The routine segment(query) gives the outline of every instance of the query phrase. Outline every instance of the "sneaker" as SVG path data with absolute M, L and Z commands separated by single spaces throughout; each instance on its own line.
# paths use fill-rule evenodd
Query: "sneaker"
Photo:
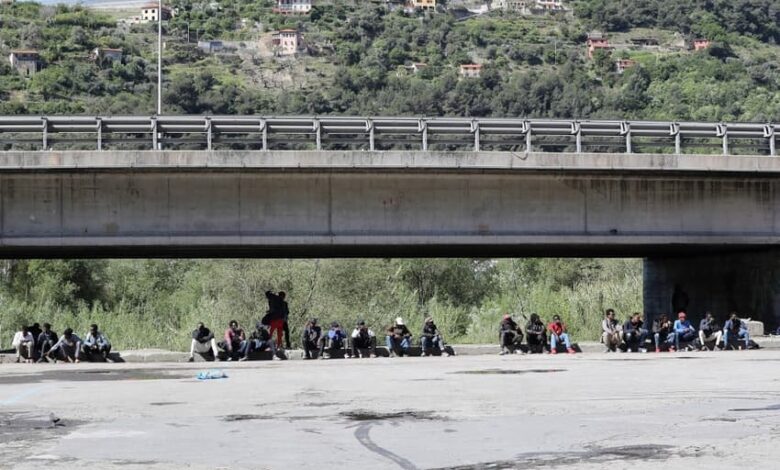
M 552 349 L 554 350 L 551 350 L 550 354 L 557 354 L 558 350 L 557 352 L 557 349 Z
M 188 362 L 194 362 L 194 357 L 192 356 L 190 356 L 187 361 Z
M 376 358 L 377 356 L 376 354 L 372 353 L 371 355 L 370 353 L 370 358 Z
M 609 348 L 605 348 L 607 349 L 603 352 L 606 353 L 610 353 L 613 351 Z
M 240 358 L 239 357 L 239 362 L 247 361 L 248 359 L 248 357 L 244 356 Z
M 659 348 L 655 348 L 655 352 L 658 353 L 662 352 L 661 351 L 661 349 Z
M 445 357 L 450 357 L 451 355 L 450 353 L 446 352 L 444 352 L 443 355 Z
M 648 352 L 646 348 L 640 348 L 637 350 L 641 353 L 646 353 Z
M 272 357 L 272 361 L 279 361 L 282 359 L 276 355 L 273 355 Z
M 567 351 L 568 354 L 574 354 L 577 352 L 572 348 L 568 348 Z
M 503 350 L 498 354 L 501 356 L 508 354 L 507 351 Z
M 229 356 L 226 360 L 228 362 L 232 362 L 233 360 L 233 358 Z
M 673 346 L 671 346 L 668 348 L 668 352 L 675 352 L 676 348 Z

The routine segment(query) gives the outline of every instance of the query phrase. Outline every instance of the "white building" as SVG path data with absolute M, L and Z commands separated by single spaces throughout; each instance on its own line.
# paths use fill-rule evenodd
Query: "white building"
M 141 7 L 141 22 L 154 22 L 158 21 L 158 12 L 159 6 L 156 4 L 148 4 Z M 162 8 L 162 21 L 169 20 L 172 16 L 172 10 L 164 5 Z
M 273 35 L 272 42 L 276 54 L 283 56 L 294 55 L 304 51 L 305 47 L 302 36 L 298 30 L 294 29 L 285 29 L 279 31 Z
M 308 14 L 312 8 L 312 0 L 276 0 L 277 2 L 274 12 L 284 14 Z

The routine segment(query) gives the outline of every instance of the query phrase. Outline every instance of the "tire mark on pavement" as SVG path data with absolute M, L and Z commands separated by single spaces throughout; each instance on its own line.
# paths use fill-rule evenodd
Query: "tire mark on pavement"
M 378 445 L 372 441 L 369 434 L 372 426 L 372 423 L 365 423 L 357 427 L 354 434 L 359 443 L 370 451 L 390 460 L 397 464 L 401 468 L 405 470 L 420 470 L 412 462 Z

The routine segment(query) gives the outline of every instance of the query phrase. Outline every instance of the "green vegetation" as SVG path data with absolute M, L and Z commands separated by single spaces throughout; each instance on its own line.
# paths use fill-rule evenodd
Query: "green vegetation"
M 601 312 L 611 306 L 623 314 L 641 310 L 641 266 L 639 260 L 591 260 L 569 259 L 490 260 L 358 259 L 354 260 L 307 260 L 277 261 L 233 260 L 57 261 L 51 260 L 9 261 L 4 264 L 0 281 L 0 322 L 4 346 L 8 344 L 14 329 L 25 323 L 50 321 L 60 331 L 68 325 L 83 333 L 91 322 L 98 322 L 119 348 L 161 347 L 185 349 L 190 332 L 200 320 L 220 332 L 232 318 L 249 327 L 262 317 L 267 307 L 265 289 L 286 290 L 290 303 L 292 335 L 296 339 L 306 318 L 317 317 L 323 322 L 337 320 L 348 326 L 363 318 L 380 331 L 397 316 L 403 316 L 416 334 L 425 316 L 432 314 L 450 342 L 495 342 L 499 318 L 506 312 L 522 316 L 537 312 L 547 319 L 559 312 L 578 339 L 597 339 Z

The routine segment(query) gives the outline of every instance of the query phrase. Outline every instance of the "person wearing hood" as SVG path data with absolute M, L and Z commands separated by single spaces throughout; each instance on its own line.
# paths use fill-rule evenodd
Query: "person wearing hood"
M 93 354 L 97 354 L 101 355 L 103 359 L 108 361 L 111 360 L 109 356 L 111 349 L 111 345 L 107 337 L 103 333 L 99 331 L 97 324 L 92 324 L 82 344 L 83 352 L 88 355 Z
M 318 320 L 315 318 L 307 322 L 302 333 L 302 345 L 304 352 L 304 359 L 314 359 L 314 356 L 317 352 L 322 334 L 322 329 L 318 324 Z
M 58 342 L 58 336 L 51 328 L 51 324 L 47 323 L 43 323 L 43 328 L 37 339 L 36 343 L 38 348 L 38 362 L 46 362 L 46 357 L 51 348 Z
M 350 341 L 351 345 L 350 349 L 352 358 L 360 358 L 360 351 L 368 349 L 370 352 L 370 357 L 376 357 L 376 334 L 367 326 L 365 321 L 361 320 L 357 324 L 351 335 Z
M 263 351 L 267 350 L 271 352 L 272 360 L 281 360 L 277 355 L 277 348 L 271 333 L 269 325 L 260 321 L 256 323 L 255 329 L 251 334 L 246 346 L 243 354 L 239 361 L 247 361 L 251 352 L 256 351 Z
M 745 350 L 749 349 L 750 340 L 749 331 L 743 321 L 738 317 L 736 312 L 732 312 L 729 319 L 724 326 L 723 343 L 724 341 L 724 350 L 728 348 L 730 342 L 736 343 L 740 340 L 744 341 L 744 348 Z M 739 345 L 738 348 L 743 350 L 743 345 Z
M 345 343 L 346 335 L 338 322 L 332 322 L 331 326 L 326 335 L 323 336 L 320 341 L 320 353 L 319 358 L 321 359 L 330 358 L 334 356 L 335 351 L 345 348 Z M 324 354 L 327 352 L 327 356 Z
M 501 350 L 500 355 L 511 354 L 520 346 L 523 338 L 523 334 L 519 326 L 512 318 L 510 314 L 505 314 L 499 326 L 499 337 Z
M 559 315 L 553 315 L 553 321 L 548 326 L 548 331 L 550 332 L 551 354 L 557 354 L 557 346 L 562 343 L 565 344 L 566 349 L 569 354 L 573 354 L 577 352 L 572 347 L 565 323 L 563 323 Z
M 191 335 L 191 344 L 190 353 L 188 361 L 193 362 L 195 353 L 204 354 L 212 350 L 214 357 L 214 361 L 218 361 L 218 349 L 216 340 L 212 331 L 201 322 L 199 322 L 196 328 Z
M 549 346 L 547 340 L 546 329 L 544 324 L 537 313 L 532 313 L 529 320 L 526 325 L 526 332 L 527 340 L 526 338 L 530 353 L 541 353 L 545 350 L 549 350 Z
M 675 321 L 673 327 L 675 335 L 675 347 L 678 352 L 680 349 L 680 343 L 683 342 L 689 343 L 695 339 L 696 339 L 697 335 L 696 331 L 689 320 L 687 320 L 687 314 L 683 311 L 678 312 L 678 320 Z M 687 345 L 688 349 L 692 349 L 690 345 Z
M 705 317 L 700 321 L 699 336 L 700 347 L 702 351 L 709 350 L 707 343 L 714 342 L 713 349 L 717 347 L 721 343 L 723 334 L 717 321 L 709 311 L 705 313 Z
M 411 346 L 412 339 L 412 335 L 410 331 L 404 323 L 402 317 L 397 317 L 394 323 L 387 329 L 386 344 L 391 357 L 397 356 L 401 357 L 406 354 Z
M 433 353 L 431 351 L 434 346 L 438 348 L 442 354 L 448 358 L 450 354 L 446 350 L 444 345 L 443 338 L 433 320 L 432 317 L 427 317 L 424 322 L 421 338 L 421 342 L 422 356 L 429 356 Z
M 623 326 L 623 337 L 629 351 L 633 351 L 635 346 L 639 352 L 646 353 L 645 342 L 649 333 L 643 326 L 643 321 L 640 313 L 634 313 L 629 320 L 626 321 Z
M 658 318 L 654 320 L 652 328 L 656 353 L 661 352 L 661 344 L 667 344 L 670 351 L 673 351 L 675 347 L 675 339 L 676 335 L 673 328 L 673 324 L 670 320 L 667 314 L 661 314 Z

